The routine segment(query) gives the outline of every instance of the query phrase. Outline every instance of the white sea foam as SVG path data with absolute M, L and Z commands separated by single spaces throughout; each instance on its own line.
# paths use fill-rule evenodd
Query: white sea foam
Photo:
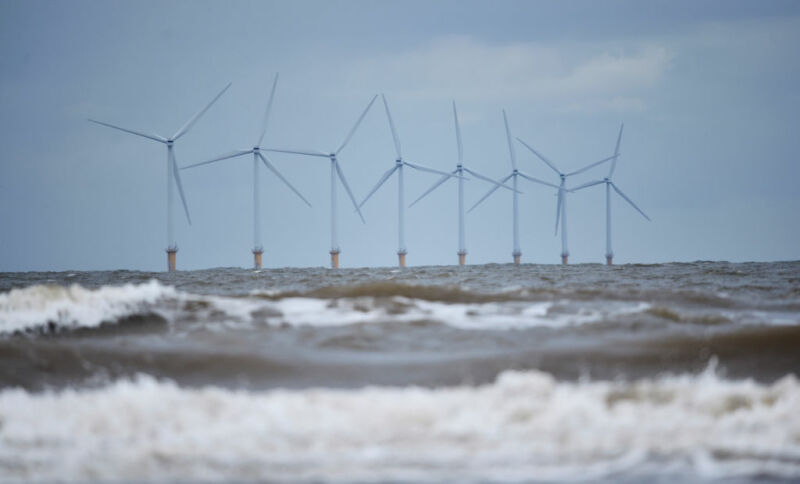
M 103 286 L 97 289 L 88 289 L 76 284 L 68 286 L 48 285 L 35 285 L 0 294 L 0 333 L 5 333 L 43 326 L 49 323 L 53 323 L 61 327 L 95 327 L 103 322 L 114 321 L 153 307 L 158 302 L 166 298 L 175 296 L 176 292 L 172 287 L 164 286 L 154 279 L 146 283 L 137 285 Z
M 0 392 L 0 474 L 11 480 L 211 480 L 240 479 L 356 481 L 508 481 L 593 479 L 612 475 L 672 472 L 709 478 L 733 476 L 800 478 L 800 382 L 790 375 L 770 385 L 722 379 L 711 371 L 695 376 L 678 376 L 632 382 L 559 382 L 543 372 L 503 372 L 494 383 L 483 386 L 430 389 L 415 388 L 313 389 L 298 391 L 245 392 L 213 388 L 189 389 L 145 376 L 118 382 L 101 389 L 32 394 L 19 389 Z

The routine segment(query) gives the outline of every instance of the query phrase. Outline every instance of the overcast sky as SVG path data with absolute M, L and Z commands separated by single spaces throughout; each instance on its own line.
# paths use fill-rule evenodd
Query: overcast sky
M 716 1 L 326 2 L 112 2 L 4 0 L 0 10 L 0 271 L 129 269 L 162 270 L 166 264 L 166 161 L 164 145 L 86 122 L 89 117 L 168 137 L 230 81 L 234 84 L 174 148 L 180 167 L 255 144 L 275 72 L 281 72 L 265 146 L 335 150 L 372 96 L 386 93 L 406 159 L 450 172 L 458 155 L 450 102 L 458 102 L 466 166 L 497 179 L 511 172 L 501 110 L 506 109 L 512 131 L 568 172 L 612 154 L 620 122 L 626 124 L 614 180 L 653 220 L 649 223 L 618 197 L 613 199 L 615 262 L 797 260 L 800 256 L 800 164 L 800 50 L 800 1 Z M 252 265 L 252 158 L 245 157 L 181 172 L 194 225 L 189 226 L 177 202 L 175 214 L 179 269 Z M 311 209 L 262 169 L 262 220 L 265 267 L 326 266 L 329 262 L 329 163 L 323 159 L 274 154 L 270 159 L 313 205 Z M 395 265 L 397 245 L 397 184 L 393 179 L 364 206 L 365 226 L 339 189 L 341 265 L 347 267 Z M 406 213 L 408 265 L 457 263 L 457 183 L 449 182 Z M 395 161 L 392 138 L 382 105 L 377 102 L 339 160 L 358 200 Z M 511 194 L 501 190 L 467 216 L 467 263 L 511 262 Z M 556 201 L 553 189 L 520 182 L 522 262 L 560 263 L 560 239 L 553 235 Z M 570 262 L 602 262 L 605 249 L 604 190 L 599 186 L 568 196 Z M 519 169 L 557 184 L 558 175 L 517 144 Z M 406 171 L 406 201 L 411 201 L 437 179 L 433 174 Z M 466 203 L 471 206 L 490 186 L 474 178 L 466 183 Z M 606 176 L 605 166 L 570 180 L 570 186 Z

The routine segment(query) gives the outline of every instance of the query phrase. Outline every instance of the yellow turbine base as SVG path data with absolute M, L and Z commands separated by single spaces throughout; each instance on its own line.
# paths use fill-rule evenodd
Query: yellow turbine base
M 168 272 L 175 272 L 176 270 L 176 254 L 177 250 L 167 250 L 167 252 Z

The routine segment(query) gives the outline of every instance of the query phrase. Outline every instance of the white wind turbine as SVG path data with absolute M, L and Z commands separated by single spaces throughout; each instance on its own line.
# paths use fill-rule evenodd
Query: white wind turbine
M 191 226 L 191 220 L 180 177 L 173 149 L 174 142 L 184 135 L 196 122 L 222 95 L 231 86 L 230 82 L 205 107 L 191 118 L 171 137 L 167 138 L 153 134 L 148 134 L 117 126 L 112 124 L 91 119 L 88 121 L 101 125 L 146 138 L 165 144 L 167 149 L 167 230 L 168 246 L 166 250 L 168 257 L 168 271 L 174 272 L 176 268 L 176 253 L 178 249 L 174 236 L 173 211 L 174 199 L 173 184 L 177 186 L 188 222 Z
M 519 242 L 519 236 L 518 221 L 519 217 L 518 202 L 518 182 L 517 178 L 520 177 L 539 184 L 555 188 L 559 188 L 558 186 L 530 176 L 519 171 L 516 164 L 516 154 L 509 127 L 505 111 L 506 110 L 502 110 L 503 115 L 512 168 L 512 173 L 497 182 L 504 185 L 508 180 L 513 180 L 513 251 L 512 253 L 514 264 L 520 264 L 521 255 L 522 255 Z M 470 212 L 497 190 L 500 186 L 496 186 L 491 189 L 467 211 Z
M 620 155 L 617 153 L 612 156 L 590 164 L 578 170 L 568 173 L 563 173 L 549 160 L 526 143 L 519 138 L 516 139 L 525 146 L 559 175 L 560 179 L 560 184 L 558 187 L 558 195 L 555 232 L 557 235 L 559 224 L 559 217 L 561 222 L 562 248 L 562 264 L 567 264 L 569 253 L 567 246 L 567 230 L 566 199 L 566 194 L 569 190 L 564 186 L 568 177 L 582 173 L 596 166 L 617 158 Z
M 405 219 L 404 188 L 403 167 L 407 166 L 414 169 L 431 173 L 443 175 L 446 178 L 457 176 L 423 166 L 405 161 L 402 156 L 400 144 L 385 96 L 381 95 L 384 104 L 388 120 L 392 134 L 397 155 L 394 166 L 387 171 L 359 205 L 361 208 L 379 188 L 397 171 L 398 177 L 398 261 L 400 267 L 405 267 L 405 258 L 407 251 L 405 244 Z
M 262 152 L 266 149 L 261 146 L 267 130 L 270 113 L 278 80 L 278 74 L 276 73 L 263 121 L 259 138 L 253 148 L 245 150 L 239 150 L 202 162 L 186 166 L 181 169 L 187 169 L 251 154 L 253 155 L 253 221 L 254 247 L 252 251 L 254 258 L 254 269 L 260 269 L 262 265 L 263 246 L 261 242 L 260 189 L 260 167 L 261 163 L 285 184 L 301 199 L 310 207 L 312 205 L 300 193 L 275 167 Z
M 613 258 L 613 254 L 611 236 L 611 200 L 610 189 L 612 188 L 626 201 L 643 216 L 650 222 L 650 219 L 639 207 L 616 186 L 611 179 L 615 170 L 624 124 L 621 124 L 615 148 L 615 156 L 608 175 L 602 180 L 597 180 L 583 184 L 571 190 L 573 192 L 603 183 L 605 184 L 606 192 L 606 257 L 607 265 L 612 265 Z
M 338 161 L 337 157 L 351 139 L 362 121 L 378 96 L 376 94 L 371 100 L 346 137 L 342 144 L 334 151 L 329 153 L 313 150 L 295 150 L 277 149 L 271 148 L 265 150 L 267 151 L 328 158 L 331 164 L 330 190 L 331 202 L 330 200 L 331 220 L 331 249 L 330 251 L 332 268 L 338 268 L 339 264 L 339 255 L 341 251 L 338 244 L 338 233 L 336 201 L 337 201 L 337 176 L 343 186 L 363 223 L 365 221 L 358 204 L 348 184 Z
M 475 177 L 495 185 L 494 189 L 502 187 L 512 191 L 511 188 L 495 181 L 468 168 L 463 166 L 463 148 L 455 101 L 453 101 L 453 112 L 458 152 L 458 163 L 456 169 L 450 174 L 446 174 L 415 200 L 411 205 L 412 206 L 440 186 L 450 178 L 456 176 L 458 177 L 458 239 L 459 249 L 457 253 L 459 257 L 459 265 L 464 265 L 467 252 L 465 238 L 464 188 L 464 171 Z

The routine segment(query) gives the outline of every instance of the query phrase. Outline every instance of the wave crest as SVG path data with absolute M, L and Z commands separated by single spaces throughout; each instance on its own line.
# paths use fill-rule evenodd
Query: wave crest
M 166 298 L 175 297 L 176 291 L 171 286 L 165 286 L 154 279 L 146 283 L 136 285 L 130 284 L 119 286 L 105 286 L 95 289 L 91 289 L 75 284 L 69 286 L 47 285 L 35 285 L 0 294 L 0 333 L 35 330 L 44 328 L 57 329 L 73 329 L 81 327 L 96 327 L 105 322 L 115 322 L 121 319 L 145 312 L 150 312 L 156 303 Z

